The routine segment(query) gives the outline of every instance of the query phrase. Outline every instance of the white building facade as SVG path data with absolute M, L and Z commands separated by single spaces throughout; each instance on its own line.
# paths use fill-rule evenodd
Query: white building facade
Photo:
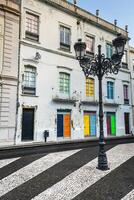
M 17 143 L 28 141 L 33 141 L 37 142 L 44 141 L 44 131 L 48 129 L 49 133 L 48 141 L 55 141 L 94 138 L 99 136 L 98 103 L 98 82 L 97 78 L 91 76 L 86 80 L 77 60 L 75 59 L 74 44 L 80 36 L 87 45 L 87 55 L 94 56 L 97 52 L 97 46 L 101 44 L 103 53 L 109 58 L 112 54 L 112 41 L 116 36 L 117 33 L 121 33 L 127 36 L 127 32 L 120 28 L 101 19 L 97 16 L 91 14 L 63 0 L 37 0 L 22 0 L 21 9 L 22 16 L 21 27 L 20 56 L 20 62 L 18 112 L 17 130 L 15 139 Z M 122 67 L 117 75 L 108 75 L 103 78 L 104 123 L 104 133 L 105 137 L 123 136 L 131 133 L 132 129 L 132 106 L 130 75 L 129 47 L 127 42 L 125 50 Z

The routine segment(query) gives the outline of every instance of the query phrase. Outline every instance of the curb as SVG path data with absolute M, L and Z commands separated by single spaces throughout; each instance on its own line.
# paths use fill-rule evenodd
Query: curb
M 86 148 L 92 146 L 98 146 L 99 140 L 98 138 L 90 138 L 92 139 L 80 140 L 66 141 L 47 143 L 39 143 L 23 145 L 19 145 L 3 147 L 0 148 L 0 159 L 15 157 L 27 155 L 34 154 L 46 153 L 50 153 L 54 152 L 70 150 L 77 149 Z M 122 136 L 120 137 L 113 137 L 105 138 L 106 145 L 110 145 L 114 144 L 114 145 L 118 144 L 129 143 L 134 143 L 134 136 Z

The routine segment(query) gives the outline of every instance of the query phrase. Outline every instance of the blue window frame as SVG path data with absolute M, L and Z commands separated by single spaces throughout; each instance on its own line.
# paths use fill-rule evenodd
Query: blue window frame
M 107 98 L 110 99 L 114 99 L 114 83 L 110 81 L 108 81 L 107 84 Z

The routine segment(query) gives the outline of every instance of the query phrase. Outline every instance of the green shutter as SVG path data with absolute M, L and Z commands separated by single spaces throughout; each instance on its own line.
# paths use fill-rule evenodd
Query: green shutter
M 112 114 L 111 117 L 111 134 L 115 136 L 116 134 L 116 120 L 115 115 Z

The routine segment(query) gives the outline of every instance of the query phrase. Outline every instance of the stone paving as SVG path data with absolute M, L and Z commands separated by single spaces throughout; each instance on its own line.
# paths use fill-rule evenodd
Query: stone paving
M 101 171 L 96 168 L 97 164 L 97 159 L 98 147 L 92 147 L 84 149 L 73 150 L 60 152 L 52 153 L 45 155 L 28 156 L 24 158 L 17 158 L 2 160 L 0 162 L 0 200 L 29 200 L 27 199 L 36 200 L 72 200 L 70 199 L 89 200 L 116 200 L 120 199 L 121 200 L 134 199 L 134 143 L 124 144 L 113 146 L 106 147 L 107 149 L 107 153 L 108 161 L 110 169 L 106 171 Z

